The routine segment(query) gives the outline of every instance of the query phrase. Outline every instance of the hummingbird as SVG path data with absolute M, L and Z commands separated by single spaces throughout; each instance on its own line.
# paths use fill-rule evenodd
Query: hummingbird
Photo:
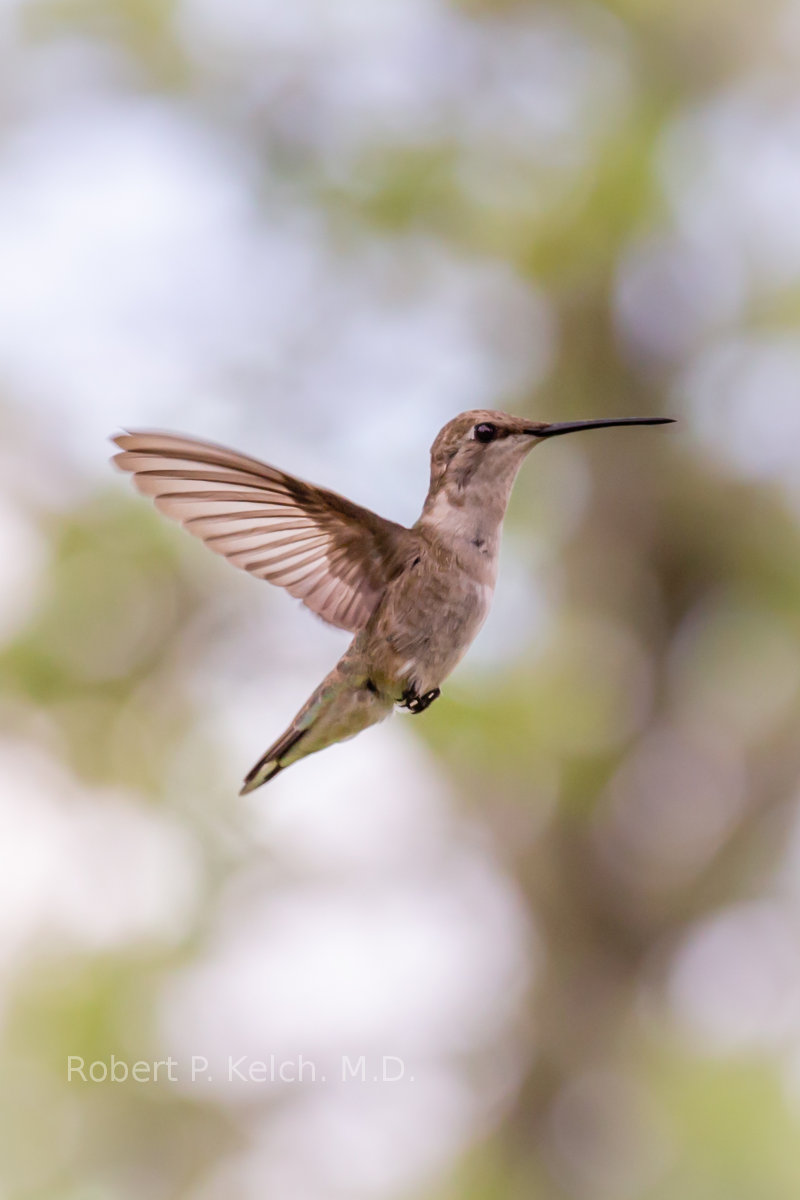
M 384 518 L 334 492 L 303 481 L 248 455 L 193 438 L 150 431 L 127 431 L 111 439 L 120 449 L 112 461 L 131 474 L 138 490 L 210 548 L 250 574 L 286 589 L 326 622 L 355 634 L 345 653 L 279 737 L 247 774 L 240 795 L 252 792 L 298 760 L 354 735 L 389 716 L 396 707 L 418 715 L 440 696 L 441 685 L 459 663 L 487 617 L 495 589 L 501 530 L 514 480 L 528 453 L 539 443 L 568 433 L 614 426 L 667 424 L 670 417 L 626 418 L 544 423 L 489 410 L 470 410 L 449 421 L 434 439 L 430 454 L 430 485 L 419 519 L 409 528 Z

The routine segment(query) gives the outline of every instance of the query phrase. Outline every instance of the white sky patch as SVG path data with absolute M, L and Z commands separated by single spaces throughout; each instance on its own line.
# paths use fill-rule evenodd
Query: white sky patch
M 683 363 L 708 338 L 722 336 L 746 316 L 748 303 L 795 284 L 800 276 L 800 155 L 800 96 L 795 88 L 790 94 L 766 75 L 753 75 L 704 103 L 686 109 L 666 129 L 658 149 L 657 171 L 671 213 L 670 230 L 632 243 L 619 265 L 615 299 L 616 319 L 623 337 L 637 361 L 657 366 Z
M 332 1054 L 352 1041 L 367 1048 L 402 1046 L 428 1059 L 479 1047 L 499 1036 L 528 983 L 532 965 L 531 934 L 522 903 L 476 827 L 455 812 L 432 763 L 410 735 L 384 725 L 363 735 L 357 753 L 342 746 L 300 762 L 247 803 L 254 841 L 262 845 L 272 866 L 268 878 L 262 866 L 227 891 L 205 953 L 166 989 L 164 1014 L 166 1038 L 191 1053 L 190 1044 L 207 1045 L 217 1053 L 254 1053 L 259 1044 L 288 1052 L 292 1045 L 308 1053 Z
M 211 0 L 180 0 L 177 23 L 180 38 L 204 72 L 225 84 L 228 101 L 233 94 L 262 113 L 297 144 L 311 146 L 336 173 L 368 144 L 457 142 L 469 153 L 549 162 L 549 168 L 572 167 L 585 159 L 596 136 L 619 119 L 630 98 L 631 84 L 623 26 L 592 8 L 570 18 L 553 10 L 530 17 L 480 18 L 467 16 L 441 0 L 389 0 L 331 5 L 322 0 L 300 0 L 290 7 L 275 0 L 234 0 L 222 6 Z
M 240 880 L 238 895 L 229 895 L 206 954 L 165 986 L 161 1043 L 185 1063 L 192 1054 L 208 1057 L 210 1080 L 201 1076 L 192 1087 L 209 1090 L 216 1101 L 237 1109 L 283 1102 L 276 1127 L 273 1108 L 266 1109 L 264 1135 L 273 1153 L 263 1159 L 263 1144 L 235 1160 L 237 1173 L 257 1164 L 292 1178 L 291 1195 L 304 1194 L 303 1185 L 316 1184 L 316 1196 L 336 1195 L 336 1180 L 347 1178 L 349 1195 L 381 1194 L 389 1184 L 416 1182 L 433 1168 L 441 1168 L 470 1140 L 500 1096 L 513 1089 L 520 1067 L 500 1051 L 503 1028 L 519 1002 L 523 979 L 518 946 L 509 954 L 519 915 L 507 906 L 497 877 L 480 867 L 476 854 L 444 856 L 435 875 L 425 868 L 362 886 L 288 885 L 259 890 L 256 879 Z M 228 1060 L 262 1061 L 272 1054 L 277 1062 L 313 1062 L 315 1080 L 307 1089 L 275 1081 L 251 1083 L 229 1075 Z M 408 1077 L 403 1084 L 388 1085 L 380 1079 L 384 1055 L 400 1061 Z M 364 1054 L 368 1064 L 366 1080 L 342 1084 L 343 1060 L 357 1061 Z M 487 1073 L 470 1073 L 470 1057 L 488 1055 Z
M 323 1200 L 345 1184 L 352 1197 L 384 1196 L 387 1188 L 418 1185 L 459 1153 L 516 1085 L 522 1064 L 504 1054 L 505 1035 L 535 975 L 540 951 L 525 908 L 480 826 L 460 813 L 434 760 L 413 736 L 409 720 L 391 720 L 352 741 L 301 761 L 244 802 L 243 836 L 258 856 L 223 891 L 208 938 L 193 963 L 164 980 L 160 1045 L 186 1064 L 192 1054 L 209 1057 L 211 1081 L 200 1077 L 192 1089 L 208 1087 L 216 1103 L 247 1110 L 253 1143 L 228 1159 L 202 1191 L 205 1200 L 231 1192 L 254 1198 L 268 1190 Z M 241 771 L 281 728 L 314 682 L 287 668 L 264 683 L 200 674 L 209 731 L 230 741 L 229 763 L 241 754 Z M 227 1076 L 228 1055 L 246 1060 L 313 1061 L 318 1081 L 308 1088 L 274 1081 L 251 1084 Z M 395 1086 L 371 1082 L 385 1055 L 401 1057 L 413 1081 Z M 368 1080 L 341 1085 L 342 1058 L 369 1057 Z M 186 782 L 175 774 L 168 787 L 185 790 Z
M 797 1029 L 800 1000 L 800 948 L 796 913 L 774 900 L 762 900 L 736 904 L 693 925 L 675 957 L 669 989 L 674 1009 L 696 1048 L 719 1054 L 778 1048 Z
M 766 78 L 756 78 L 716 97 L 677 121 L 666 134 L 660 153 L 660 174 L 680 229 L 694 242 L 714 247 L 746 268 L 758 287 L 786 286 L 800 277 L 800 156 L 797 149 L 800 136 L 800 97 L 792 101 Z
M 74 781 L 57 763 L 42 752 L 9 743 L 0 743 L 0 842 L 9 849 L 0 878 L 0 962 L 47 953 L 50 947 L 100 950 L 114 948 L 142 940 L 171 943 L 185 933 L 199 884 L 199 861 L 186 833 L 166 816 L 141 806 L 125 794 L 90 789 Z
M 252 1124 L 252 1145 L 226 1162 L 202 1192 L 202 1200 L 221 1200 L 235 1194 L 243 1200 L 263 1200 L 264 1195 L 290 1196 L 295 1200 L 338 1200 L 342 1197 L 364 1198 L 413 1193 L 445 1170 L 480 1129 L 480 1100 L 455 1073 L 439 1069 L 415 1077 L 413 1082 L 373 1087 L 352 1083 L 326 1095 L 322 1089 L 306 1089 L 283 1108 Z
M 421 1062 L 489 1048 L 519 1004 L 525 971 L 520 949 L 519 913 L 479 857 L 463 849 L 438 862 L 438 880 L 430 870 L 389 875 L 385 881 L 285 884 L 242 873 L 218 913 L 217 926 L 206 952 L 165 986 L 163 1042 L 186 1060 L 192 1053 L 207 1053 L 219 1063 L 232 1054 L 256 1055 L 267 1048 L 286 1057 L 300 1052 L 329 1059 L 351 1047 L 359 1052 L 415 1054 Z M 247 1102 L 248 1097 L 217 1073 L 212 1083 L 227 1103 Z M 503 930 L 503 919 L 514 920 L 512 930 Z
M 536 291 L 499 263 L 458 259 L 424 238 L 364 239 L 336 249 L 317 214 L 254 205 L 250 160 L 215 141 L 177 107 L 149 101 L 104 99 L 102 105 L 85 102 L 31 123 L 7 143 L 0 163 L 0 373 L 20 402 L 52 415 L 62 448 L 105 471 L 107 433 L 121 424 L 179 428 L 224 440 L 262 435 L 263 447 L 250 447 L 273 461 L 294 444 L 297 469 L 336 486 L 336 460 L 342 491 L 358 476 L 365 501 L 394 506 L 401 518 L 415 519 L 427 482 L 427 447 L 441 423 L 463 408 L 494 403 L 498 396 L 534 385 L 548 367 L 553 337 L 548 307 Z M 410 490 L 404 476 L 413 455 L 415 466 Z M 376 454 L 376 425 L 386 442 Z
M 215 171 L 210 169 L 211 148 L 191 122 L 159 104 L 111 102 L 103 106 L 84 105 L 33 124 L 8 142 L 0 166 L 0 371 L 19 395 L 70 417 L 63 432 L 74 441 L 107 432 L 114 411 L 152 420 L 163 417 L 192 392 L 202 391 L 204 379 L 238 336 L 241 304 L 234 303 L 239 279 L 235 231 L 246 216 L 247 201 L 234 169 L 226 173 L 219 151 L 214 152 Z
M 702 339 L 725 329 L 741 315 L 748 295 L 743 267 L 719 242 L 694 243 L 676 234 L 663 234 L 633 243 L 622 257 L 617 273 L 614 302 L 616 323 L 637 361 L 657 365 L 683 361 Z
M 0 0 L 0 49 L 5 53 L 8 47 L 13 45 L 17 42 L 19 34 L 19 20 L 26 7 L 33 7 L 32 0 Z
M 432 757 L 398 718 L 363 735 L 360 751 L 348 743 L 332 754 L 310 756 L 292 772 L 286 771 L 267 792 L 254 793 L 247 804 L 251 836 L 296 868 L 340 877 L 358 872 L 361 876 L 381 876 L 393 871 L 406 872 L 412 860 L 425 868 L 438 861 L 444 844 L 454 835 L 452 825 L 455 818 L 448 802 L 447 786 Z M 459 823 L 458 837 L 465 836 L 470 826 Z M 288 724 L 286 709 L 282 716 Z
M 195 961 L 164 982 L 161 1044 L 185 1063 L 193 1054 L 208 1057 L 210 1080 L 202 1076 L 189 1088 L 208 1088 L 216 1101 L 237 1109 L 270 1105 L 253 1146 L 225 1163 L 206 1196 L 222 1195 L 235 1179 L 237 1194 L 257 1196 L 269 1180 L 293 1196 L 333 1197 L 345 1179 L 350 1196 L 383 1195 L 387 1187 L 417 1184 L 459 1152 L 517 1080 L 520 1063 L 503 1054 L 504 1036 L 536 972 L 538 949 L 522 904 L 477 828 L 454 811 L 442 780 L 412 737 L 384 726 L 363 735 L 355 752 L 343 746 L 301 762 L 248 802 L 252 827 L 247 833 L 266 853 L 224 892 L 209 939 Z M 276 1062 L 312 1061 L 316 1081 L 301 1089 L 276 1079 L 254 1084 L 228 1076 L 228 1057 L 260 1062 L 274 1054 Z M 401 1084 L 373 1083 L 385 1055 L 401 1059 L 409 1080 Z M 362 1054 L 368 1059 L 367 1080 L 342 1084 L 343 1057 L 355 1063 Z M 486 1067 L 476 1074 L 469 1065 L 477 1057 Z
M 791 334 L 770 334 L 731 337 L 716 343 L 698 355 L 679 382 L 676 389 L 688 402 L 693 427 L 702 445 L 710 456 L 722 459 L 746 477 L 757 480 L 781 482 L 800 507 L 800 498 L 797 465 L 800 442 L 800 339 Z

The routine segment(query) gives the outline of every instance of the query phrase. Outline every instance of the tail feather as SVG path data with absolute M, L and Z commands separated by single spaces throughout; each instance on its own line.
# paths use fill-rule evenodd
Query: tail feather
M 277 763 L 272 760 L 261 759 L 248 774 L 239 792 L 239 796 L 244 796 L 273 779 L 283 768 Z
M 279 761 L 308 731 L 307 729 L 297 729 L 291 726 L 262 756 L 248 773 L 239 794 L 245 795 L 255 790 L 275 777 L 283 768 Z
M 344 740 L 388 716 L 393 708 L 393 698 L 387 694 L 379 693 L 366 677 L 353 679 L 353 670 L 345 671 L 339 663 L 311 696 L 284 733 L 266 752 L 247 775 L 240 794 L 248 794 L 275 777 L 279 772 L 296 761 L 333 743 Z

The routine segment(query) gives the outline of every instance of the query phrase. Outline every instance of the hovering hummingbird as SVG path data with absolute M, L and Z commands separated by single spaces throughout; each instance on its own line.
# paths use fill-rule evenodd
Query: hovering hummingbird
M 131 473 L 138 491 L 153 498 L 157 507 L 238 567 L 286 589 L 326 622 L 356 634 L 345 653 L 288 726 L 248 773 L 240 794 L 249 793 L 301 758 L 347 738 L 386 718 L 395 706 L 420 714 L 440 695 L 440 686 L 464 655 L 488 614 L 495 587 L 501 528 L 515 476 L 530 450 L 541 441 L 563 434 L 609 426 L 666 424 L 670 418 L 639 418 L 539 423 L 492 410 L 465 411 L 445 425 L 432 444 L 430 485 L 420 518 L 410 529 L 383 518 L 333 492 L 311 485 L 249 456 L 191 438 L 152 432 L 126 432 L 113 439 L 122 451 L 113 457 L 118 467 Z

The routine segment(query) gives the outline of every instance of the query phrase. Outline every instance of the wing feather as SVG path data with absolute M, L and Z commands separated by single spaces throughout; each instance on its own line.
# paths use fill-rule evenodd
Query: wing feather
M 130 473 L 139 492 L 152 499 L 159 511 L 183 524 L 187 530 L 234 565 L 287 590 L 329 623 L 355 632 L 365 625 L 387 585 L 402 567 L 408 555 L 410 531 L 327 490 L 316 487 L 246 455 L 216 445 L 174 435 L 143 431 L 127 432 L 112 439 L 121 450 L 113 459 L 119 468 Z

